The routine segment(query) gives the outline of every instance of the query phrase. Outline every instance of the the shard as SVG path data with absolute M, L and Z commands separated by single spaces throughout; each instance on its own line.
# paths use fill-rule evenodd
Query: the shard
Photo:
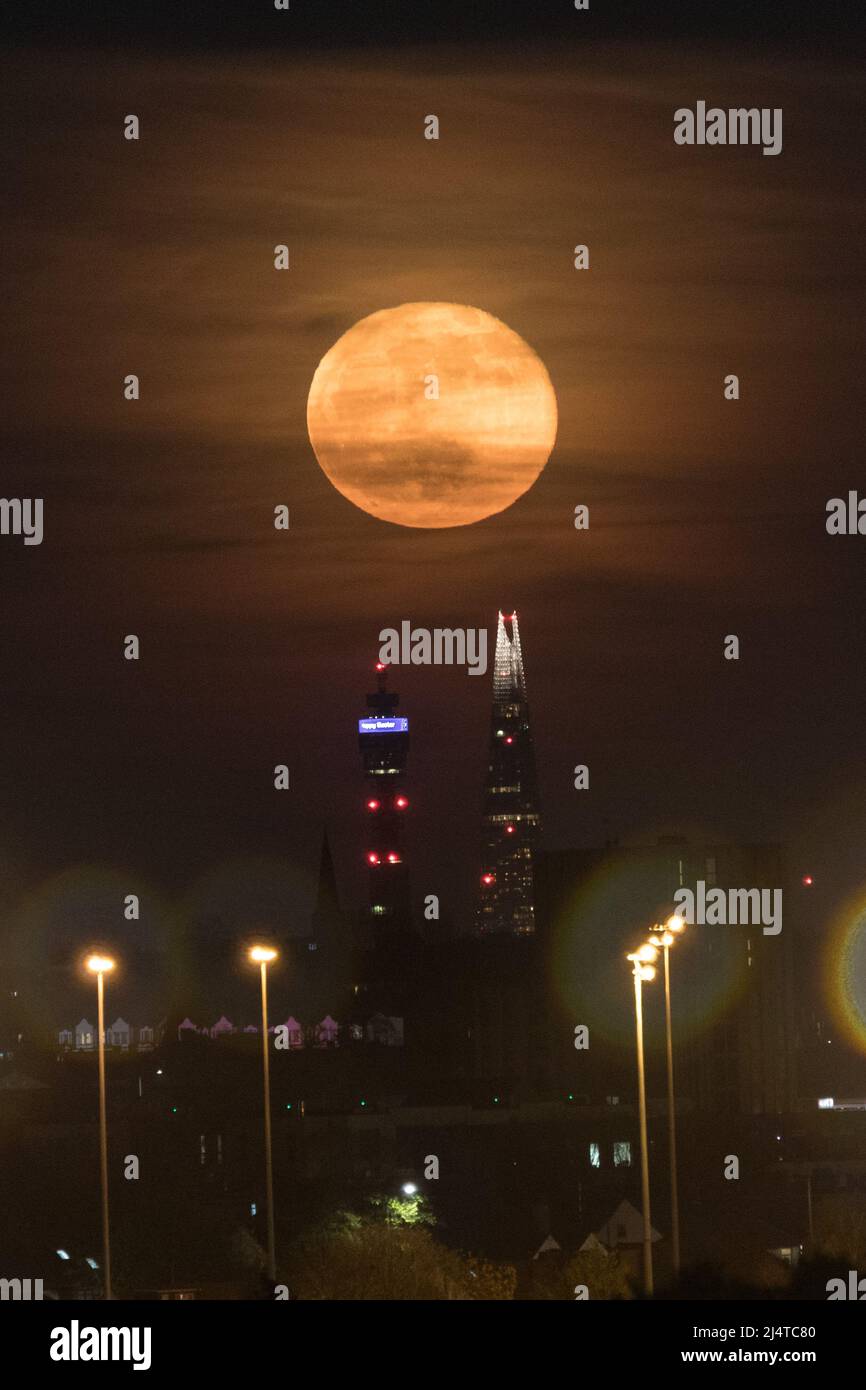
M 493 702 L 483 812 L 482 857 L 476 927 L 480 934 L 504 933 L 527 936 L 535 931 L 533 880 L 534 858 L 540 827 L 536 772 L 517 612 L 506 615 L 499 611 L 493 682 Z

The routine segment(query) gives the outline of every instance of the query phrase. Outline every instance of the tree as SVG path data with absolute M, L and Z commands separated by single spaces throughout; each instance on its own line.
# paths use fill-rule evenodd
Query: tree
M 304 1300 L 470 1300 L 512 1297 L 516 1273 L 480 1260 L 470 1260 L 440 1244 L 424 1226 L 386 1219 L 374 1220 L 351 1215 L 338 1227 L 332 1224 L 302 1239 L 294 1248 L 286 1265 L 292 1270 L 290 1288 L 292 1295 Z
M 813 1226 L 814 1237 L 810 1254 L 833 1260 L 847 1261 L 852 1268 L 866 1267 L 866 1197 L 859 1193 L 838 1192 L 822 1197 L 815 1205 Z
M 591 1301 L 602 1301 L 631 1299 L 632 1293 L 628 1269 L 618 1253 L 595 1249 L 578 1252 L 569 1259 L 553 1254 L 546 1254 L 533 1263 L 528 1292 L 529 1299 L 558 1300 L 572 1300 L 576 1298 L 575 1288 L 585 1286 Z

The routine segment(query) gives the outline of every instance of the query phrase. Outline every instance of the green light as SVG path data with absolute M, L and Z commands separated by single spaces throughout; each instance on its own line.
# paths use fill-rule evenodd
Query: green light
M 172 1113 L 177 1113 L 177 1107 L 172 1107 L 171 1110 Z
M 569 1093 L 567 1097 L 568 1101 L 573 1101 L 574 1097 L 573 1093 Z
M 360 1107 L 365 1108 L 367 1103 L 365 1099 L 361 1099 L 360 1102 Z
M 292 1108 L 292 1104 L 287 1102 L 286 1106 L 286 1110 L 291 1110 Z
M 493 1101 L 494 1104 L 499 1104 L 499 1098 L 498 1096 L 494 1096 Z

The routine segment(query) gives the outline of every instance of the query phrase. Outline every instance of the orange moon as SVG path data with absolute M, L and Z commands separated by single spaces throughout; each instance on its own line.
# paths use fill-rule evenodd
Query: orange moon
M 357 507 L 383 520 L 408 527 L 437 528 L 469 525 L 508 507 L 533 484 L 545 466 L 555 442 L 557 423 L 556 397 L 545 366 L 529 345 L 504 323 L 480 309 L 458 304 L 421 302 L 381 310 L 359 321 L 332 346 L 317 367 L 309 392 L 307 418 L 309 437 L 318 462 L 333 485 Z

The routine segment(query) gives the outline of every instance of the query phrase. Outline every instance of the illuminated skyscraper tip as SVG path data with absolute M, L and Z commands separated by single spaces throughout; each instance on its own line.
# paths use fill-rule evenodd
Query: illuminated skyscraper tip
M 513 612 L 507 616 L 500 611 L 498 617 L 497 638 L 494 665 L 494 699 L 506 700 L 512 697 L 525 700 L 526 696 L 526 688 L 517 612 Z
M 529 935 L 535 930 L 533 892 L 533 857 L 540 827 L 534 755 L 517 612 L 506 615 L 499 611 L 494 666 L 493 703 L 483 815 L 480 891 L 476 923 L 479 934 L 506 933 Z

